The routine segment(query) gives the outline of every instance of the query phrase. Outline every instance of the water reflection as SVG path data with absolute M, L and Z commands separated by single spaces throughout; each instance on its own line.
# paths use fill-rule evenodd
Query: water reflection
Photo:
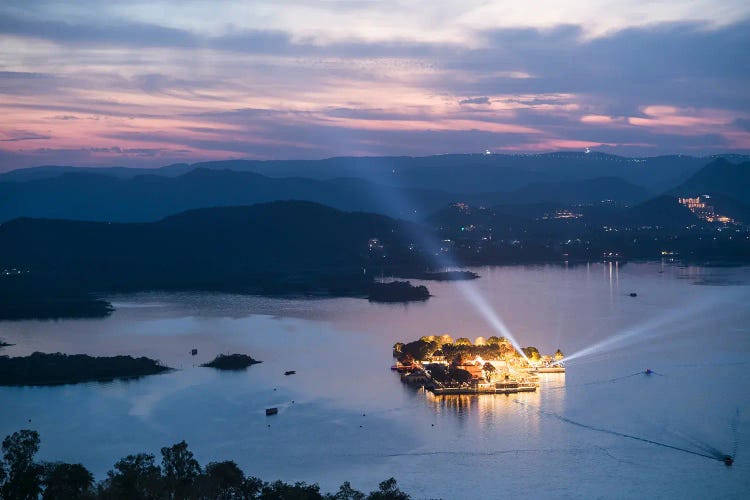
M 435 395 L 429 391 L 421 389 L 420 393 L 424 398 L 428 407 L 439 417 L 453 416 L 460 427 L 465 427 L 489 430 L 502 425 L 510 419 L 518 418 L 519 414 L 523 423 L 522 427 L 525 432 L 534 433 L 539 432 L 539 415 L 525 412 L 519 413 L 518 401 L 538 407 L 542 397 L 539 391 L 531 393 L 505 394 L 451 395 Z
M 546 374 L 536 394 L 438 396 L 404 385 L 389 371 L 393 343 L 443 332 L 472 338 L 494 334 L 452 283 L 418 282 L 427 285 L 434 297 L 415 307 L 376 305 L 360 299 L 293 300 L 221 294 L 146 294 L 118 297 L 118 310 L 107 320 L 0 323 L 0 337 L 17 345 L 3 349 L 3 354 L 24 355 L 34 351 L 148 355 L 182 370 L 137 381 L 48 388 L 0 388 L 0 438 L 29 424 L 42 433 L 41 459 L 83 462 L 100 477 L 122 456 L 143 451 L 159 454 L 159 447 L 186 439 L 202 461 L 233 459 L 249 473 L 268 479 L 320 481 L 325 491 L 335 490 L 346 479 L 359 489 L 376 489 L 377 482 L 393 475 L 417 498 L 465 498 L 468 483 L 474 496 L 498 497 L 498 481 L 487 477 L 502 470 L 502 487 L 513 493 L 528 493 L 532 484 L 554 484 L 560 497 L 595 497 L 603 491 L 621 491 L 626 478 L 638 476 L 642 484 L 620 496 L 679 496 L 728 497 L 745 490 L 750 471 L 740 460 L 727 476 L 709 461 L 608 435 L 576 427 L 542 412 L 659 441 L 667 428 L 731 450 L 730 418 L 739 406 L 743 429 L 750 414 L 750 383 L 745 362 L 750 359 L 748 287 L 714 288 L 692 286 L 697 282 L 748 283 L 750 269 L 681 269 L 674 265 L 600 262 L 585 265 L 481 268 L 475 284 L 523 343 L 550 353 L 559 347 L 569 356 L 625 332 L 637 332 L 599 352 L 568 365 L 568 375 Z M 227 374 L 193 366 L 226 351 L 245 352 L 265 361 L 241 373 Z M 650 368 L 668 376 L 618 378 Z M 750 433 L 739 432 L 740 449 L 750 449 Z M 619 299 L 618 290 L 638 291 L 637 299 Z M 270 421 L 262 410 L 272 405 L 282 410 Z M 585 485 L 575 480 L 583 469 L 589 474 Z M 665 441 L 680 446 L 679 437 L 670 436 Z M 193 346 L 200 351 L 195 358 L 188 353 Z M 294 377 L 283 376 L 291 368 L 298 372 Z

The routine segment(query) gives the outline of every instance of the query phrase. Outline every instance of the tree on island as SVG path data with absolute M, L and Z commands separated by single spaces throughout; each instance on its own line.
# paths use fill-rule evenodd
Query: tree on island
M 542 358 L 537 348 L 532 346 L 528 346 L 530 347 L 525 347 L 522 349 L 527 358 L 528 358 L 533 361 L 538 361 Z
M 467 358 L 466 354 L 460 351 L 451 359 L 451 366 L 454 367 L 460 366 L 465 364 L 467 360 Z
M 449 378 L 448 373 L 448 369 L 444 364 L 429 364 L 425 366 L 425 369 L 429 371 L 432 379 L 438 381 L 436 382 L 444 383 L 448 382 Z
M 483 369 L 487 376 L 488 380 L 491 380 L 492 376 L 495 374 L 496 370 L 495 366 L 491 363 L 490 362 L 486 362 L 483 367 Z
M 410 355 L 413 359 L 421 361 L 426 359 L 432 355 L 439 347 L 439 344 L 435 341 L 426 341 L 421 339 L 416 341 L 405 344 L 401 347 L 401 353 L 404 355 Z
M 446 344 L 452 344 L 453 340 L 451 336 L 447 334 L 444 334 L 439 337 L 439 342 L 441 345 Z
M 398 359 L 399 362 L 405 365 L 410 365 L 414 363 L 415 359 L 410 353 L 403 353 Z
M 457 345 L 470 345 L 472 344 L 469 338 L 462 337 L 457 339 L 456 340 L 454 344 Z
M 469 383 L 472 379 L 471 373 L 466 370 L 454 366 L 450 368 L 448 373 L 451 379 L 452 379 L 459 383 Z

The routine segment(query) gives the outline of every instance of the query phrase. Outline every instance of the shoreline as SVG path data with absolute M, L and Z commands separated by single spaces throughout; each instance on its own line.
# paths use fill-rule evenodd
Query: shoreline
M 75 303 L 82 306 L 85 312 L 65 311 L 54 313 L 46 311 L 38 314 L 8 315 L 0 315 L 0 324 L 4 321 L 56 321 L 62 319 L 106 319 L 116 310 L 110 297 L 143 293 L 173 293 L 196 292 L 232 294 L 272 298 L 280 298 L 306 300 L 343 298 L 354 298 L 382 304 L 395 304 L 413 302 L 422 302 L 429 299 L 430 295 L 404 299 L 400 297 L 393 300 L 372 300 L 369 295 L 369 288 L 361 290 L 335 291 L 325 287 L 302 290 L 272 290 L 250 287 L 160 287 L 143 289 L 102 291 L 92 292 L 90 297 L 75 299 Z M 723 260 L 719 259 L 705 260 L 638 258 L 638 259 L 570 260 L 538 260 L 486 263 L 470 263 L 455 271 L 418 273 L 404 272 L 385 273 L 384 277 L 390 279 L 410 279 L 429 282 L 448 282 L 481 279 L 481 274 L 475 272 L 483 268 L 509 267 L 578 266 L 611 262 L 616 262 L 620 265 L 635 264 L 664 263 L 677 266 L 694 266 L 710 268 L 738 268 L 750 266 L 750 259 L 743 261 L 732 259 Z M 55 302 L 43 298 L 36 300 L 45 304 Z M 458 275 L 463 277 L 442 278 L 448 275 Z
M 117 380 L 130 380 L 174 371 L 173 368 L 161 365 L 159 361 L 142 356 L 137 358 L 132 356 L 92 356 L 85 354 L 71 354 L 35 352 L 27 356 L 12 357 L 5 355 L 0 357 L 0 387 L 37 387 L 60 386 L 94 382 L 111 382 Z

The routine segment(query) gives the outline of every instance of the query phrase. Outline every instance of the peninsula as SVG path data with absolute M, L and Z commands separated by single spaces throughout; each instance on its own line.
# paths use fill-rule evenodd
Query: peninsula
M 59 385 L 98 381 L 110 381 L 118 379 L 138 378 L 144 376 L 158 374 L 171 370 L 171 368 L 161 365 L 159 361 L 144 357 L 135 358 L 130 356 L 94 357 L 82 354 L 70 355 L 59 353 L 45 353 L 35 352 L 29 356 L 23 357 L 0 356 L 0 386 L 40 386 Z
M 386 283 L 375 283 L 370 287 L 368 299 L 372 302 L 402 302 L 428 300 L 430 296 L 428 289 L 424 286 L 416 286 L 407 281 L 395 281 Z

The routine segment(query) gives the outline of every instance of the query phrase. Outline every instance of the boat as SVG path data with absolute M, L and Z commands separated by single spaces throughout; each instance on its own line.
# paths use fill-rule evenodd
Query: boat
M 268 408 L 265 410 L 266 416 L 276 415 L 278 412 L 278 408 L 276 407 L 271 407 L 273 408 Z
M 297 373 L 296 372 L 295 370 L 289 370 L 284 373 L 285 376 L 293 375 Z
M 191 351 L 191 355 L 193 356 L 197 355 L 198 351 L 196 348 L 193 348 Z

